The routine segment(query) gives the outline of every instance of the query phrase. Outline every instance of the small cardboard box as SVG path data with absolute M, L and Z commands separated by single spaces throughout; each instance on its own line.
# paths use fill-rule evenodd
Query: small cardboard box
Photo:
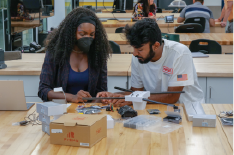
M 106 115 L 86 115 L 70 113 L 62 116 L 56 120 L 51 122 L 50 125 L 50 140 L 51 144 L 67 145 L 74 146 L 91 147 L 101 140 L 103 138 L 107 137 L 107 119 Z
M 66 112 L 67 108 L 67 105 L 65 104 L 60 104 L 52 102 L 47 102 L 43 103 L 37 103 L 36 107 L 37 113 L 42 114 L 49 116 L 57 115 L 61 115 Z

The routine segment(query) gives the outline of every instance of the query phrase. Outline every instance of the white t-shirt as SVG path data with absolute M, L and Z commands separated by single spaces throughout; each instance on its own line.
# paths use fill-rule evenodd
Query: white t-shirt
M 191 53 L 187 46 L 184 45 L 177 42 L 171 41 L 164 39 L 164 46 L 162 56 L 158 61 L 154 62 L 150 62 L 146 64 L 141 64 L 136 57 L 132 56 L 131 75 L 131 86 L 137 88 L 146 88 L 144 89 L 153 93 L 168 91 L 168 87 L 184 86 L 185 93 L 181 93 L 178 103 L 185 103 L 194 102 L 205 103 L 204 98 L 203 92 L 199 85 L 197 77 L 196 69 L 195 69 Z

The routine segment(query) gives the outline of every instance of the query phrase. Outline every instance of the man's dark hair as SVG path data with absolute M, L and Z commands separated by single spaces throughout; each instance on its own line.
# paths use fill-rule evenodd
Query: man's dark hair
M 128 25 L 125 26 L 125 34 L 127 39 L 133 47 L 138 48 L 142 46 L 143 44 L 150 43 L 150 45 L 152 45 L 156 42 L 159 42 L 161 46 L 162 40 L 161 31 L 158 26 L 155 19 L 145 18 L 145 19 L 138 21 L 131 27 Z
M 195 2 L 199 2 L 203 3 L 205 1 L 203 0 L 195 0 Z

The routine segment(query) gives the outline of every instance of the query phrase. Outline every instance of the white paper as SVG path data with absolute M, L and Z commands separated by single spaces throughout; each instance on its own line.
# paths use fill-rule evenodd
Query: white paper
M 54 92 L 63 92 L 63 91 L 62 87 L 57 87 L 59 88 L 54 88 Z

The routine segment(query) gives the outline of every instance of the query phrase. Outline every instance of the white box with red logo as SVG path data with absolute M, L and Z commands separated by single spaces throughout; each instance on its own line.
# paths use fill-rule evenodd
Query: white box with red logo
M 56 120 L 51 122 L 50 125 L 50 140 L 51 144 L 55 144 L 64 145 L 74 146 L 91 147 L 104 138 L 107 137 L 107 119 L 106 115 L 86 115 L 71 113 L 67 113 L 69 114 L 65 114 Z

